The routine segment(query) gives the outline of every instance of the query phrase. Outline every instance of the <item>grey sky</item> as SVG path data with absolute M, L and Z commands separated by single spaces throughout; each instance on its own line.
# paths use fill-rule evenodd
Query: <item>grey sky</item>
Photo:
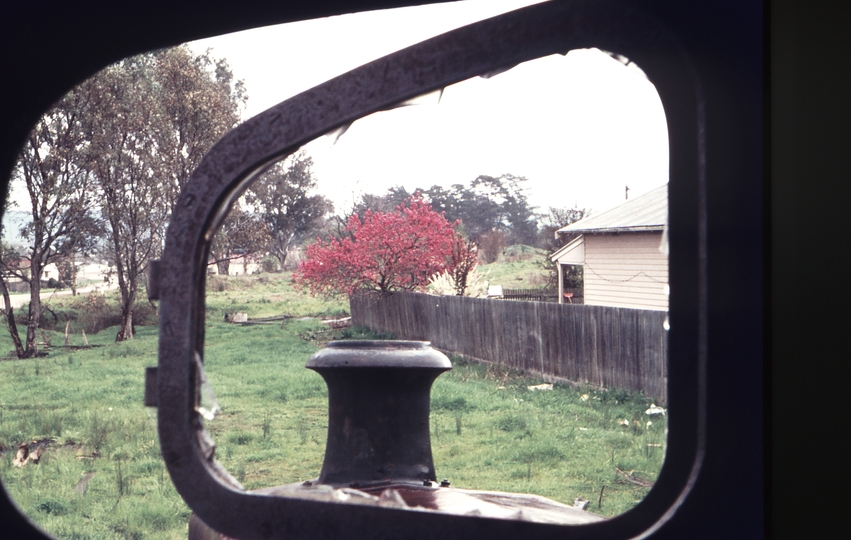
M 529 200 L 543 211 L 548 206 L 590 207 L 600 212 L 624 201 L 624 186 L 629 185 L 631 198 L 667 182 L 667 134 L 663 109 L 654 87 L 639 70 L 627 67 L 598 50 L 580 50 L 527 63 L 490 79 L 475 78 L 446 89 L 441 101 L 423 100 L 426 104 L 379 113 L 358 121 L 333 146 L 331 137 L 323 137 L 306 146 L 309 154 L 314 157 L 320 192 L 331 198 L 340 211 L 348 207 L 359 192 L 380 193 L 396 183 L 409 189 L 468 182 L 480 174 L 497 175 L 508 173 L 529 178 Z M 456 27 L 534 2 L 527 0 L 470 0 L 463 2 L 355 14 L 262 28 L 204 40 L 190 44 L 199 53 L 211 47 L 214 56 L 228 59 L 236 77 L 245 80 L 249 96 L 246 119 L 302 91 L 371 60 Z
M 654 87 L 638 69 L 626 66 L 598 50 L 583 50 L 536 60 L 489 79 L 475 78 L 447 88 L 440 102 L 424 98 L 423 105 L 379 113 L 357 121 L 335 145 L 331 137 L 322 137 L 305 148 L 315 161 L 320 193 L 330 197 L 338 211 L 345 211 L 360 193 L 382 193 L 397 183 L 410 190 L 438 185 L 466 184 L 481 174 L 496 176 L 506 173 L 529 178 L 527 197 L 543 212 L 549 207 L 585 207 L 600 212 L 624 201 L 624 187 L 629 185 L 632 198 L 667 182 L 668 168 L 667 133 L 663 108 Z M 448 30 L 528 4 L 531 0 L 469 0 L 461 2 L 353 14 L 267 27 L 196 41 L 189 45 L 199 53 L 211 47 L 214 57 L 228 59 L 236 77 L 244 80 L 250 97 L 243 117 L 248 118 L 300 92 L 365 63 Z M 19 210 L 27 210 L 21 186 L 13 185 L 12 199 L 22 199 Z

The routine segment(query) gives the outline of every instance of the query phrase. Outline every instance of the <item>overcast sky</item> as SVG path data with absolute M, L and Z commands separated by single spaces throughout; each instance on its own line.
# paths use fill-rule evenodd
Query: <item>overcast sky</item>
M 380 194 L 397 183 L 410 190 L 438 185 L 467 184 L 481 174 L 496 176 L 506 173 L 529 178 L 527 197 L 544 212 L 548 206 L 591 208 L 598 212 L 624 202 L 626 185 L 632 198 L 668 182 L 667 135 L 664 113 L 656 90 L 639 69 L 621 63 L 598 50 L 581 50 L 528 62 L 490 79 L 475 78 L 447 88 L 438 104 L 437 99 L 423 100 L 426 104 L 379 113 L 357 121 L 334 145 L 331 137 L 322 137 L 305 148 L 315 161 L 320 192 L 333 200 L 338 211 L 347 209 L 360 192 Z M 244 80 L 250 97 L 244 117 L 248 118 L 292 96 L 358 66 L 409 45 L 471 22 L 536 2 L 527 0 L 469 0 L 462 2 L 354 14 L 261 28 L 193 42 L 190 46 L 199 53 L 211 47 L 213 56 L 227 59 L 236 77 Z
M 667 133 L 663 109 L 656 90 L 639 69 L 626 65 L 597 50 L 579 50 L 532 61 L 489 79 L 475 78 L 447 88 L 438 104 L 436 97 L 422 100 L 424 104 L 375 114 L 356 122 L 336 143 L 326 135 L 307 145 L 306 150 L 314 159 L 319 192 L 331 199 L 339 212 L 347 210 L 360 193 L 383 194 L 390 186 L 401 185 L 408 189 L 467 184 L 479 175 L 511 174 L 528 178 L 528 200 L 543 213 L 550 206 L 587 208 L 597 213 L 622 203 L 628 185 L 630 199 L 668 182 Z M 349 70 L 404 47 L 458 27 L 535 2 L 531 0 L 469 0 L 458 2 L 353 14 L 261 28 L 192 42 L 190 47 L 200 54 L 210 47 L 215 58 L 226 58 L 237 78 L 244 80 L 249 98 L 243 117 L 247 119 L 286 99 Z M 14 200 L 25 195 L 16 185 Z

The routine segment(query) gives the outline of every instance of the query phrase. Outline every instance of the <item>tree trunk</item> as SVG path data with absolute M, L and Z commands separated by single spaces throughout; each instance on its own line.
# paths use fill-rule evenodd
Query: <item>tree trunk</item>
M 226 258 L 221 259 L 217 259 L 216 262 L 217 270 L 219 274 L 225 276 L 229 275 L 229 271 L 230 259 Z
M 71 258 L 71 276 L 70 280 L 71 282 L 70 287 L 71 285 L 72 296 L 77 296 L 77 277 L 76 254 L 72 251 Z
M 287 253 L 286 249 L 282 250 L 275 250 L 274 256 L 279 260 L 279 271 L 282 272 L 284 271 L 284 265 L 287 257 Z
M 115 341 L 118 342 L 133 339 L 134 332 L 132 310 L 135 300 L 135 289 L 130 287 L 126 295 L 122 294 L 122 311 L 120 327 Z
M 116 337 L 116 342 L 128 340 L 132 340 L 134 332 L 133 324 L 132 309 L 126 313 L 122 313 L 122 320 L 120 328 L 118 333 Z
M 35 357 L 38 352 L 38 344 L 37 333 L 41 317 L 40 281 L 42 274 L 41 261 L 33 257 L 31 261 L 30 292 L 30 302 L 29 306 L 25 353 L 24 357 L 29 358 Z
M 14 317 L 14 311 L 11 305 L 11 303 L 8 290 L 4 280 L 0 275 L 0 292 L 2 292 L 5 307 L 4 314 L 6 318 L 11 337 L 13 341 L 18 358 L 23 358 L 25 355 L 25 351 L 20 338 Z

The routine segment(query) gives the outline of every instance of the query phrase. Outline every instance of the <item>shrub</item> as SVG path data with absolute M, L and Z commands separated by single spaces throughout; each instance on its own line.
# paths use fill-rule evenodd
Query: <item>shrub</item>
M 271 257 L 267 257 L 261 260 L 260 266 L 262 271 L 268 273 L 273 273 L 278 271 L 278 262 L 275 258 Z
M 464 397 L 457 397 L 451 398 L 444 396 L 435 396 L 431 402 L 431 409 L 434 410 L 459 411 L 467 411 L 475 408 L 471 403 L 470 405 Z
M 67 302 L 57 303 L 55 309 L 45 301 L 42 305 L 42 315 L 39 328 L 46 330 L 59 331 L 63 330 L 66 322 L 71 321 L 69 331 L 77 333 L 83 330 L 88 334 L 95 334 L 106 328 L 119 325 L 121 321 L 120 309 L 117 303 L 110 302 L 107 297 L 96 292 L 92 292 L 87 295 L 68 299 Z M 139 300 L 134 304 L 133 311 L 134 326 L 147 326 L 159 324 L 155 307 L 145 300 Z M 16 311 L 16 323 L 22 328 L 26 326 L 28 315 L 28 306 L 24 305 Z
M 515 431 L 523 431 L 527 430 L 527 422 L 524 417 L 516 415 L 506 415 L 497 420 L 496 424 L 498 429 L 508 432 Z
M 47 499 L 36 504 L 36 510 L 47 514 L 60 515 L 64 515 L 68 513 L 69 509 L 66 504 L 61 501 L 54 499 Z
M 158 324 L 158 316 L 155 307 L 150 302 L 144 301 L 137 301 L 132 308 L 134 325 L 143 326 L 149 326 Z
M 207 280 L 207 290 L 213 292 L 223 292 L 228 290 L 228 283 L 226 279 L 222 277 L 212 277 Z
M 479 256 L 484 263 L 488 264 L 496 261 L 502 250 L 507 245 L 505 232 L 497 231 L 490 231 L 483 234 L 478 238 L 479 248 L 478 252 Z

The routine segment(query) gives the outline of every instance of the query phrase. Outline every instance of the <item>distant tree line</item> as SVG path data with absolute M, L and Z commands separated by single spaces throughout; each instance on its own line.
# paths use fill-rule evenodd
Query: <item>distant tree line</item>
M 352 295 L 363 292 L 387 295 L 399 290 L 422 290 L 434 280 L 447 283 L 456 295 L 464 295 L 477 264 L 494 262 L 507 245 L 527 244 L 554 251 L 568 239 L 556 235 L 557 229 L 584 217 L 586 210 L 550 208 L 548 215 L 537 214 L 523 191 L 525 178 L 507 174 L 497 177 L 480 175 L 467 186 L 458 183 L 449 189 L 436 185 L 426 190 L 417 188 L 412 195 L 402 186 L 391 187 L 384 195 L 363 194 L 348 213 L 334 217 L 334 227 L 321 239 L 308 246 L 305 260 L 294 275 L 296 286 L 315 295 Z M 547 258 L 542 263 L 542 270 L 549 276 L 550 286 L 556 287 L 558 282 L 558 266 Z M 570 276 L 571 281 L 581 281 L 581 276 Z
M 498 177 L 481 175 L 466 184 L 454 184 L 449 189 L 435 184 L 428 189 L 418 188 L 411 193 L 401 186 L 390 187 L 383 195 L 364 194 L 348 213 L 336 217 L 336 235 L 344 234 L 344 225 L 352 213 L 362 217 L 367 210 L 390 212 L 417 192 L 438 212 L 452 222 L 460 220 L 459 232 L 478 247 L 479 258 L 485 263 L 494 262 L 505 247 L 518 244 L 530 245 L 552 251 L 561 247 L 568 238 L 556 238 L 555 230 L 580 219 L 586 215 L 586 209 L 549 207 L 546 213 L 539 213 L 537 208 L 530 205 L 525 192 L 527 178 L 506 173 Z
M 133 308 L 149 262 L 161 255 L 167 226 L 182 188 L 211 146 L 238 122 L 247 97 L 243 83 L 235 79 L 226 61 L 214 59 L 209 52 L 196 56 L 185 45 L 135 56 L 108 67 L 74 88 L 45 113 L 28 136 L 12 175 L 12 184 L 27 193 L 20 210 L 32 217 L 19 231 L 25 245 L 0 244 L 0 291 L 3 297 L 2 310 L 19 358 L 38 354 L 36 334 L 42 317 L 41 286 L 45 266 L 55 262 L 74 287 L 75 256 L 94 255 L 111 264 L 120 292 L 121 322 L 115 338 L 117 342 L 134 337 Z M 354 239 L 355 221 L 365 225 L 368 212 L 393 212 L 415 195 L 398 186 L 381 195 L 365 194 L 350 210 L 334 216 L 331 201 L 314 193 L 317 183 L 311 158 L 300 151 L 269 167 L 237 202 L 212 241 L 210 255 L 219 272 L 227 274 L 232 259 L 266 255 L 283 268 L 290 250 L 320 235 L 327 239 Z M 527 200 L 524 177 L 505 174 L 498 177 L 482 175 L 465 184 L 416 190 L 423 201 L 455 227 L 452 246 L 444 246 L 451 266 L 470 270 L 476 259 L 493 262 L 506 245 L 525 244 L 554 249 L 554 229 L 583 216 L 584 210 L 554 210 L 540 216 Z M 7 285 L 9 278 L 24 280 L 30 288 L 25 340 L 21 343 Z M 456 282 L 463 284 L 466 274 L 457 276 Z M 468 260 L 459 267 L 454 260 Z M 410 282 L 420 284 L 422 275 Z

